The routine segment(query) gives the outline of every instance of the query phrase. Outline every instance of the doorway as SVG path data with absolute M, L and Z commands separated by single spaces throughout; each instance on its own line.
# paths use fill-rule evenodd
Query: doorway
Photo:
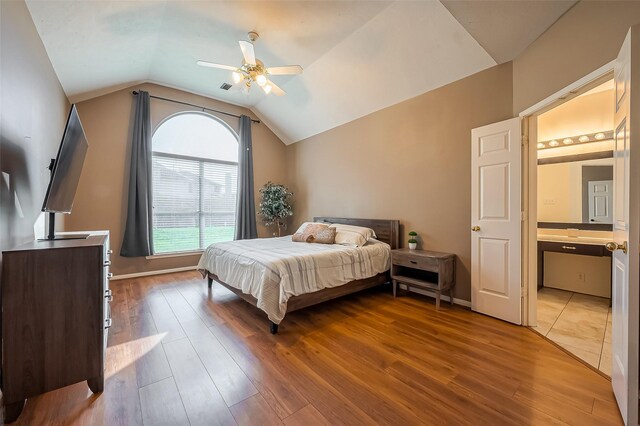
M 637 56 L 640 43 L 640 25 L 631 27 L 614 60 L 519 114 L 519 118 L 486 125 L 472 130 L 471 194 L 472 310 L 509 321 L 504 314 L 514 310 L 512 322 L 538 328 L 538 274 L 543 280 L 550 279 L 537 269 L 544 266 L 547 253 L 578 253 L 577 240 L 581 244 L 603 239 L 603 233 L 594 236 L 593 232 L 611 232 L 612 237 L 604 246 L 611 254 L 611 339 L 611 385 L 625 424 L 638 424 L 638 394 L 640 331 L 640 258 L 638 252 L 640 245 L 640 171 L 640 68 Z M 573 214 L 588 222 L 558 222 L 545 228 L 538 223 L 538 171 L 539 151 L 561 148 L 580 160 L 594 160 L 606 158 L 603 153 L 581 152 L 583 146 L 611 140 L 614 175 L 597 176 L 586 171 L 585 197 L 591 201 L 573 208 Z M 613 73 L 614 113 L 612 130 L 587 133 L 585 129 L 547 139 L 538 136 L 538 119 L 543 114 L 611 80 Z M 521 222 L 520 232 L 498 235 L 499 227 L 486 227 L 502 221 L 502 228 L 509 228 L 514 221 Z M 599 244 L 583 244 L 592 251 L 579 253 L 584 256 L 607 257 L 596 252 L 603 247 Z M 506 302 L 502 304 L 485 303 L 485 294 Z M 520 249 L 517 257 L 512 257 L 510 249 L 515 243 Z M 583 191 L 581 186 L 572 190 L 569 196 L 576 197 Z M 538 234 L 542 234 L 547 245 L 540 250 Z M 572 292 L 562 310 L 566 310 L 576 291 Z M 607 198 L 613 193 L 612 215 L 606 210 L 612 205 Z M 550 198 L 549 205 L 559 204 L 561 200 Z M 499 271 L 498 278 L 488 276 L 490 271 Z M 488 268 L 497 262 L 505 268 Z M 510 270 L 518 270 L 520 274 L 506 273 Z M 582 274 L 573 274 L 583 282 Z M 585 158 L 586 154 L 602 156 Z M 611 226 L 611 231 L 598 227 Z M 506 156 L 505 152 L 513 152 L 514 156 Z M 589 167 L 604 164 L 583 164 Z M 557 187 L 566 182 L 557 180 Z M 562 280 L 555 280 L 555 285 L 562 284 Z M 513 168 L 522 173 L 510 173 Z M 563 234 L 555 236 L 560 228 Z M 490 202 L 497 200 L 490 209 Z
M 534 129 L 536 154 L 537 193 L 536 266 L 537 271 L 536 298 L 537 323 L 532 328 L 537 332 L 607 376 L 611 376 L 611 253 L 604 247 L 613 237 L 613 188 L 614 184 L 613 161 L 614 86 L 613 75 L 609 74 L 577 92 L 574 97 L 531 117 L 530 124 Z

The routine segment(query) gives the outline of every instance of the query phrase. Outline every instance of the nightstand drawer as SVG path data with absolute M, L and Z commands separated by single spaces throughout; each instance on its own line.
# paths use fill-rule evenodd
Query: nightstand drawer
M 430 258 L 403 253 L 392 253 L 392 264 L 402 266 L 413 268 L 421 270 L 434 272 L 438 272 L 439 268 L 439 264 L 438 259 Z

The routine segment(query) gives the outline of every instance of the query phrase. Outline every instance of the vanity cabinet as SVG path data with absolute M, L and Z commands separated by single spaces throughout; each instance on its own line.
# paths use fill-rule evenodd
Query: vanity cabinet
M 544 252 L 554 252 L 602 257 L 611 257 L 611 253 L 606 249 L 604 244 L 591 244 L 567 242 L 549 241 L 538 241 L 538 248 L 537 263 L 538 273 L 537 284 L 538 290 L 544 286 Z

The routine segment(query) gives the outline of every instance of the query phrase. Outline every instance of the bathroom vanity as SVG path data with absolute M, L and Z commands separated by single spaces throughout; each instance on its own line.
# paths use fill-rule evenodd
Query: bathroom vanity
M 611 254 L 604 246 L 612 240 L 612 200 L 613 166 L 612 150 L 573 155 L 542 158 L 538 158 L 538 199 L 537 286 L 539 290 L 544 286 L 602 297 L 610 297 L 611 279 Z
M 538 262 L 538 290 L 544 286 L 544 252 L 553 252 L 570 254 L 603 257 L 611 257 L 611 252 L 606 249 L 605 244 L 610 240 L 608 239 L 589 237 L 567 237 L 560 235 L 538 235 L 538 252 L 537 256 Z

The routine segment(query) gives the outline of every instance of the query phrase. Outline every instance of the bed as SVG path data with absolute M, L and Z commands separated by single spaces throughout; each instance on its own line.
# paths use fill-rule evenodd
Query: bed
M 280 323 L 287 313 L 389 282 L 390 250 L 399 247 L 399 220 L 361 219 L 330 217 L 315 217 L 314 222 L 342 224 L 371 228 L 375 232 L 377 241 L 371 241 L 359 248 L 320 244 L 292 243 L 291 236 L 276 238 L 249 240 L 215 244 L 206 249 L 197 268 L 208 280 L 209 289 L 215 281 L 266 313 L 270 321 L 270 332 L 276 335 Z M 292 273 L 287 265 L 299 266 Z M 331 286 L 326 286 L 325 277 Z M 307 266 L 312 273 L 307 274 Z M 259 280 L 262 284 L 257 286 Z

